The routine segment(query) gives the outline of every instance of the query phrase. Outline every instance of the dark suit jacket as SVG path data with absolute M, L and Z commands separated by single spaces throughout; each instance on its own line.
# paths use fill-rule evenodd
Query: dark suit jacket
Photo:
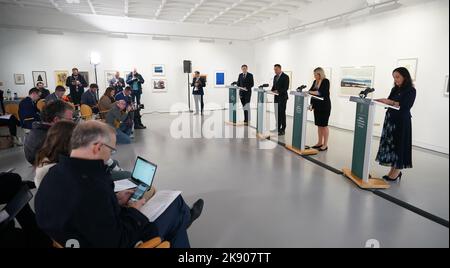
M 289 76 L 284 73 L 283 72 L 280 76 L 280 77 L 277 81 L 277 76 L 274 77 L 273 86 L 272 91 L 278 91 L 279 95 L 276 99 L 288 99 L 288 93 L 290 82 Z
M 206 86 L 206 82 L 204 78 L 201 77 L 199 78 L 198 79 L 200 82 L 200 86 L 198 87 L 198 91 L 194 91 L 195 86 L 195 82 L 197 81 L 197 78 L 194 78 L 192 83 L 191 85 L 193 88 L 193 95 L 204 95 L 204 87 Z
M 68 240 L 74 239 L 78 241 L 81 248 L 133 248 L 137 242 L 147 240 L 158 235 L 156 226 L 149 222 L 148 218 L 136 209 L 120 206 L 115 194 L 113 181 L 103 161 L 94 161 L 78 159 L 61 156 L 58 164 L 49 170 L 44 178 L 36 195 L 35 202 L 36 217 L 38 225 L 42 230 L 61 245 L 65 245 Z
M 19 113 L 20 121 L 22 128 L 28 129 L 32 130 L 32 125 L 34 121 L 40 121 L 40 117 L 39 112 L 36 105 L 30 97 L 26 97 L 26 98 L 22 100 L 19 104 Z
M 328 79 L 324 79 L 321 84 L 319 89 L 317 90 L 316 87 L 316 81 L 314 81 L 312 86 L 310 90 L 311 91 L 318 91 L 320 95 L 319 97 L 321 97 L 325 99 L 323 101 L 315 99 L 311 99 L 311 103 L 314 109 L 318 111 L 327 111 L 331 110 L 330 89 L 330 82 Z
M 66 85 L 68 88 L 69 86 L 71 98 L 73 96 L 77 96 L 80 98 L 82 97 L 80 96 L 84 93 L 84 89 L 89 86 L 82 75 L 77 75 L 79 76 L 75 77 L 72 75 L 73 76 L 69 76 L 66 81 Z M 75 85 L 74 84 L 77 80 L 81 83 L 80 84 L 78 87 Z
M 248 91 L 246 92 L 241 90 L 240 92 L 240 96 L 245 96 L 243 95 L 250 94 L 251 96 L 252 91 L 251 91 L 254 86 L 254 79 L 253 74 L 249 73 L 248 72 L 244 80 L 244 74 L 242 72 L 239 76 L 237 83 L 237 86 L 240 87 L 246 88 Z

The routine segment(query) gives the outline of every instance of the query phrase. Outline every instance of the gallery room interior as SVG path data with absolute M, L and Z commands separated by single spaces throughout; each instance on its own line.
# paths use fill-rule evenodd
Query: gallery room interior
M 276 0 L 0 0 L 0 247 L 175 248 L 449 248 L 449 0 Z

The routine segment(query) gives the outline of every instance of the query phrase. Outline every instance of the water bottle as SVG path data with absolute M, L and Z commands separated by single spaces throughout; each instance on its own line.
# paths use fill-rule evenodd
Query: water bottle
M 7 89 L 7 94 L 6 98 L 7 100 L 11 100 L 11 90 L 9 89 Z

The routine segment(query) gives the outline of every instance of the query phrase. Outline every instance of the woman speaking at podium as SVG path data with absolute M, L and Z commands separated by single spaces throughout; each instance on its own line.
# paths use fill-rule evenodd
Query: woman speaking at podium
M 315 124 L 318 128 L 318 142 L 313 148 L 322 151 L 328 151 L 329 130 L 328 126 L 331 113 L 330 85 L 330 81 L 326 77 L 325 73 L 323 69 L 319 67 L 314 70 L 314 74 L 315 80 L 309 92 L 311 94 L 323 98 L 323 100 L 311 99 L 311 106 L 313 111 L 314 109 Z
M 377 100 L 383 103 L 392 106 L 399 107 L 401 110 L 389 109 L 387 110 L 379 149 L 376 160 L 382 165 L 391 167 L 389 174 L 383 177 L 385 180 L 392 181 L 402 180 L 402 169 L 412 168 L 412 137 L 411 108 L 413 107 L 416 97 L 416 93 L 411 76 L 407 68 L 402 67 L 394 70 L 393 74 L 395 85 L 388 99 L 383 99 Z

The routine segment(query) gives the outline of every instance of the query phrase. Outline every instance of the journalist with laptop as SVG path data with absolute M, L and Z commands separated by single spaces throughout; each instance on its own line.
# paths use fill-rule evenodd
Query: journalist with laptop
M 104 164 L 110 157 L 112 152 L 116 150 L 116 140 L 115 131 L 106 124 L 96 121 L 89 121 L 78 124 L 72 135 L 71 144 L 72 151 L 69 157 L 62 157 L 57 165 L 50 169 L 43 181 L 36 195 L 35 204 L 37 222 L 40 228 L 58 243 L 64 246 L 69 241 L 75 241 L 83 248 L 127 248 L 134 247 L 139 241 L 145 241 L 158 236 L 165 240 L 170 242 L 172 247 L 179 248 L 186 248 L 190 247 L 188 236 L 186 230 L 195 219 L 200 215 L 203 205 L 203 200 L 198 200 L 191 210 L 186 204 L 180 194 L 170 205 L 155 221 L 151 222 L 144 214 L 139 211 L 146 203 L 145 199 L 140 198 L 140 192 L 131 190 L 123 191 L 115 195 L 113 181 Z M 146 181 L 146 189 L 151 186 L 157 167 L 146 161 L 142 161 L 138 158 L 136 164 L 138 168 L 133 174 L 133 179 L 142 179 L 141 183 Z M 154 172 L 143 179 L 141 171 L 154 166 Z M 136 201 L 129 201 L 133 197 Z

